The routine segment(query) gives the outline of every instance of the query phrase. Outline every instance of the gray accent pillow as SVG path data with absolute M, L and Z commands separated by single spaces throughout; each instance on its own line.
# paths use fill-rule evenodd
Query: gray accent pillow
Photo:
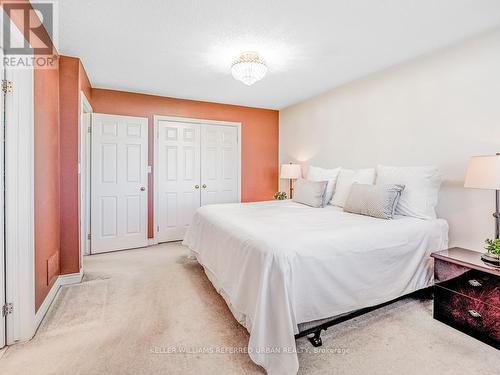
M 392 219 L 401 194 L 405 187 L 404 185 L 390 184 L 392 185 L 371 185 L 354 183 L 352 187 L 344 207 L 344 211 L 352 213 L 370 216 L 385 219 Z
M 324 197 L 326 188 L 328 181 L 311 181 L 303 179 L 298 179 L 295 184 L 294 189 L 293 201 L 299 203 L 318 208 L 324 206 Z

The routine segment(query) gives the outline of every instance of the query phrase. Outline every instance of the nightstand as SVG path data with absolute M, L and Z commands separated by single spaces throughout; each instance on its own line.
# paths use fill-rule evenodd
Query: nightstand
M 452 248 L 447 250 L 436 252 L 431 255 L 434 259 L 434 276 L 435 280 L 434 293 L 434 318 L 446 324 L 480 340 L 500 350 L 500 269 L 489 266 L 481 260 L 481 253 L 461 248 Z

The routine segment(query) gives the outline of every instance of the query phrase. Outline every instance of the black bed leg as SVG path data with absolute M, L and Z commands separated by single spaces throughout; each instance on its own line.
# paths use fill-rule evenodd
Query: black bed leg
M 308 337 L 308 339 L 314 347 L 318 347 L 322 346 L 322 340 L 320 336 L 322 330 L 320 329 L 316 331 L 315 331 L 313 336 L 312 337 Z

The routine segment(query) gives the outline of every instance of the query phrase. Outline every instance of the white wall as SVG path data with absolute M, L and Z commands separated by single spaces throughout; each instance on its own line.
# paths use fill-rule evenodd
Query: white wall
M 280 162 L 296 161 L 304 164 L 328 167 L 341 166 L 349 168 L 376 166 L 377 163 L 403 166 L 438 165 L 444 178 L 437 215 L 448 220 L 450 225 L 450 244 L 481 250 L 483 239 L 494 236 L 494 222 L 491 215 L 494 209 L 494 191 L 463 189 L 463 183 L 468 159 L 471 155 L 492 154 L 500 151 L 500 29 L 460 44 L 411 61 L 332 90 L 312 99 L 287 108 L 280 112 Z M 286 192 L 287 185 L 281 185 Z

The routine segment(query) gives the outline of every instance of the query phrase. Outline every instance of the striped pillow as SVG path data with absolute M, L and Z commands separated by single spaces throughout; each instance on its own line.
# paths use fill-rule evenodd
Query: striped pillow
M 371 185 L 354 183 L 352 186 L 343 211 L 347 212 L 375 217 L 385 219 L 392 219 L 400 196 L 405 187 L 404 185 Z

